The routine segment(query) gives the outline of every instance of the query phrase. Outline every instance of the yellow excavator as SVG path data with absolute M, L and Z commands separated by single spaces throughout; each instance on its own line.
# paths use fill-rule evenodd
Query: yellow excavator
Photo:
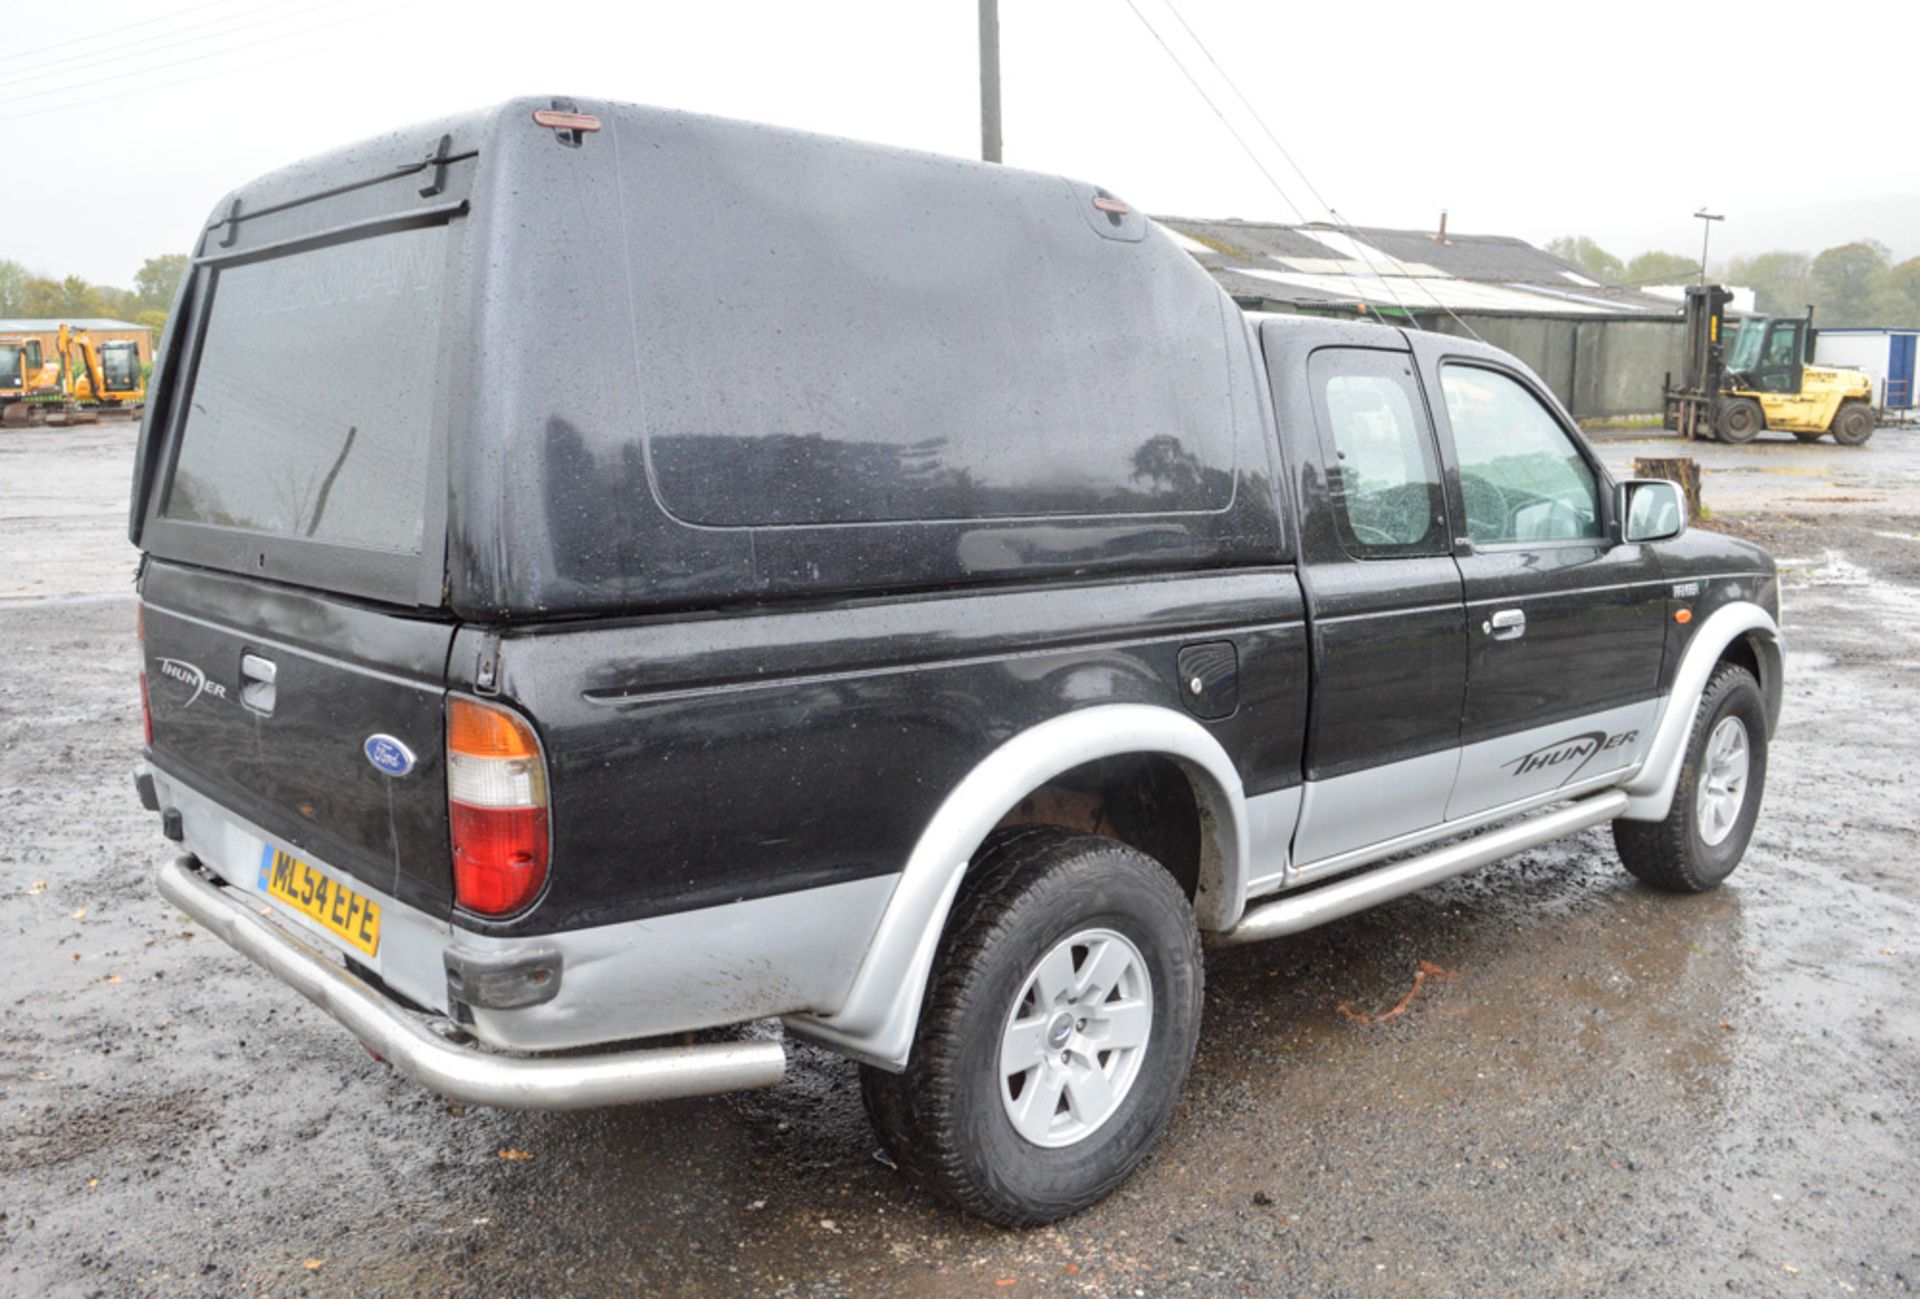
M 1724 310 L 1732 295 L 1719 285 L 1688 286 L 1685 304 L 1686 367 L 1679 386 L 1666 376 L 1663 425 L 1687 437 L 1746 444 L 1768 428 L 1787 432 L 1803 442 L 1814 442 L 1831 432 L 1836 442 L 1855 447 L 1869 440 L 1878 424 L 1872 406 L 1872 384 L 1865 372 L 1811 364 L 1812 340 L 1811 310 L 1803 317 L 1749 317 L 1741 322 L 1731 344 L 1725 344 Z
M 50 399 L 59 400 L 60 387 L 58 363 L 43 359 L 41 342 L 38 338 L 0 337 L 0 422 L 11 427 L 29 422 L 33 405 Z
M 59 326 L 53 360 L 42 363 L 38 339 L 0 340 L 0 422 L 11 428 L 39 424 L 60 425 L 98 422 L 102 409 L 136 411 L 145 403 L 146 391 L 136 343 L 129 340 L 112 340 L 96 346 L 87 330 L 74 330 L 64 323 Z M 17 369 L 18 386 L 8 386 Z M 16 357 L 10 370 L 9 355 Z
M 59 329 L 58 346 L 66 372 L 73 373 L 77 357 L 79 371 L 71 386 L 71 397 L 78 405 L 115 408 L 140 406 L 145 400 L 144 382 L 136 344 L 129 340 L 109 341 L 96 346 L 86 330 L 73 331 L 63 324 Z

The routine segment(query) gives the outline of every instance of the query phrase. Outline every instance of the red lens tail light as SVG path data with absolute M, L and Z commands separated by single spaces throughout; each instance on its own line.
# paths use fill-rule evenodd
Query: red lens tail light
M 546 772 L 536 736 L 524 720 L 505 709 L 457 698 L 448 702 L 448 794 L 456 903 L 464 909 L 490 917 L 521 910 L 537 896 L 547 878 L 550 850 Z

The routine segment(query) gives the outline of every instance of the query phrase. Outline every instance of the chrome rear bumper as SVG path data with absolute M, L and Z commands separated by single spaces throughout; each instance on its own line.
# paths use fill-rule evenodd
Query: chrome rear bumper
M 430 1025 L 451 1023 L 410 1012 L 264 916 L 253 898 L 214 882 L 191 856 L 180 856 L 161 868 L 157 886 L 171 903 L 334 1017 L 376 1055 L 445 1098 L 466 1104 L 525 1110 L 570 1110 L 773 1087 L 784 1077 L 785 1050 L 779 1042 L 753 1041 L 639 1049 L 620 1053 L 553 1057 L 503 1055 L 440 1036 Z

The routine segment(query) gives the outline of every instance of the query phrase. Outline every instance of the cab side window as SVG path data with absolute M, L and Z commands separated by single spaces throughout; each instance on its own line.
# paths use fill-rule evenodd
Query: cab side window
M 1344 550 L 1364 559 L 1448 553 L 1444 497 L 1435 450 L 1406 357 L 1396 353 L 1337 348 L 1314 352 L 1309 369 L 1335 524 Z
M 1554 415 L 1523 385 L 1503 373 L 1474 366 L 1451 364 L 1442 368 L 1441 383 L 1458 461 L 1469 537 L 1477 545 L 1594 539 L 1603 535 L 1599 487 L 1594 471 Z

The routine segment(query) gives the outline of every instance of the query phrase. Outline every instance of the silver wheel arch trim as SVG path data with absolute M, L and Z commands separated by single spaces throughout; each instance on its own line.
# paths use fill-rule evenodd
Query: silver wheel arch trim
M 1658 717 L 1654 738 L 1636 776 L 1622 787 L 1629 796 L 1623 819 L 1654 821 L 1665 819 L 1672 806 L 1696 712 L 1716 664 L 1730 644 L 1751 632 L 1762 673 L 1761 686 L 1766 697 L 1769 732 L 1777 727 L 1782 697 L 1784 641 L 1775 619 L 1759 604 L 1741 600 L 1720 607 L 1703 621 L 1688 645 Z
M 1248 874 L 1245 799 L 1239 776 L 1223 746 L 1194 718 L 1167 708 L 1139 703 L 1092 706 L 1050 719 L 1012 737 L 975 766 L 940 806 L 913 849 L 844 1003 L 830 1015 L 788 1017 L 787 1024 L 797 1035 L 821 1042 L 861 1061 L 897 1070 L 905 1067 L 940 937 L 972 857 L 992 829 L 1032 790 L 1069 770 L 1101 758 L 1154 754 L 1175 760 L 1193 786 L 1202 821 L 1202 855 L 1195 911 L 1201 929 L 1230 929 L 1244 909 Z

